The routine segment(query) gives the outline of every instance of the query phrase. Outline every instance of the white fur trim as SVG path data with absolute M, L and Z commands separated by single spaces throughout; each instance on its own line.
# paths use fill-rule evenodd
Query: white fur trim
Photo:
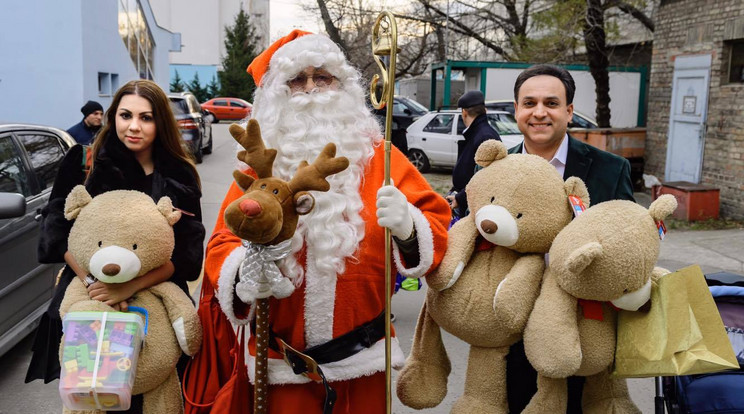
M 322 364 L 321 368 L 328 381 L 332 382 L 348 380 L 385 371 L 385 340 L 382 339 L 370 347 L 346 359 L 327 364 Z M 298 384 L 310 382 L 308 378 L 301 375 L 295 375 L 291 368 L 284 360 L 271 358 L 268 365 L 269 369 L 269 384 Z M 399 370 L 404 366 L 405 357 L 400 347 L 398 339 L 394 337 L 391 341 L 391 364 L 394 369 Z M 254 383 L 255 371 L 255 356 L 246 353 L 246 364 L 250 381 Z
M 400 274 L 405 277 L 416 278 L 422 277 L 432 267 L 434 255 L 433 234 L 428 220 L 418 208 L 409 203 L 408 208 L 410 214 L 413 219 L 414 227 L 416 231 L 419 249 L 419 263 L 416 267 L 408 269 L 404 267 L 397 244 L 393 243 L 394 258 L 397 269 Z
M 233 301 L 235 286 L 235 279 L 241 263 L 245 255 L 246 249 L 242 245 L 235 248 L 227 257 L 222 264 L 218 281 L 218 288 L 216 295 L 223 312 L 234 325 L 244 325 L 250 322 L 250 318 L 244 319 L 237 318 L 234 312 Z
M 337 275 L 320 274 L 315 264 L 316 259 L 310 250 L 307 250 L 305 279 L 304 328 L 307 348 L 330 341 L 333 337 L 334 312 L 336 299 Z
M 353 73 L 353 68 L 348 64 L 342 51 L 331 39 L 323 35 L 312 34 L 299 37 L 284 45 L 275 52 L 270 60 L 269 71 L 274 72 L 280 71 L 292 77 L 308 66 L 322 67 L 341 79 Z

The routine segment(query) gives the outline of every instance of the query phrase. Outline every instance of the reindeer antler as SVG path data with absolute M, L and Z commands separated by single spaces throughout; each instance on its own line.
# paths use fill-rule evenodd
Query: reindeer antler
M 335 157 L 336 147 L 334 143 L 327 143 L 312 165 L 308 165 L 307 161 L 302 161 L 299 166 L 295 174 L 289 183 L 289 188 L 295 193 L 300 191 L 309 190 L 325 191 L 329 190 L 330 185 L 325 178 L 331 175 L 342 171 L 348 167 L 350 161 L 345 157 Z
M 238 152 L 238 159 L 249 165 L 256 173 L 259 178 L 267 178 L 272 176 L 272 168 L 277 152 L 275 149 L 266 149 L 262 139 L 259 124 L 255 119 L 250 119 L 245 130 L 237 124 L 232 124 L 229 129 L 232 136 L 245 150 Z

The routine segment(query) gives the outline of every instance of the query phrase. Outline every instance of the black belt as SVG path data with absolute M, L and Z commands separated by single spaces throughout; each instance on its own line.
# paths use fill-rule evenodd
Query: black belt
M 363 350 L 370 347 L 381 339 L 385 337 L 385 313 L 384 311 L 374 319 L 346 333 L 325 343 L 308 348 L 301 352 L 292 348 L 274 334 L 273 330 L 269 329 L 269 347 L 282 354 L 296 375 L 304 375 L 317 382 L 322 382 L 326 392 L 326 397 L 323 409 L 323 414 L 331 414 L 336 398 L 336 393 L 328 383 L 319 365 L 339 361 L 354 355 Z M 255 321 L 251 324 L 255 333 Z

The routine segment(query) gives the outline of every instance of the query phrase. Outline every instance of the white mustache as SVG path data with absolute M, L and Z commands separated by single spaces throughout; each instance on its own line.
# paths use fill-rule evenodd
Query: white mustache
M 328 91 L 321 91 L 317 88 L 316 88 L 307 93 L 303 92 L 297 92 L 293 93 L 289 100 L 289 104 L 298 108 L 302 108 L 313 105 L 326 105 L 339 98 L 339 92 L 330 90 Z

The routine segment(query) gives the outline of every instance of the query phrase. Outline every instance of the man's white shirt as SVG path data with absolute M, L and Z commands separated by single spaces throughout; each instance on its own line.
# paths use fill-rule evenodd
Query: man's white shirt
M 566 134 L 563 139 L 553 158 L 548 162 L 556 168 L 561 177 L 564 175 L 567 157 L 568 145 L 568 135 Z M 528 154 L 526 147 L 523 143 L 522 148 L 522 154 Z

